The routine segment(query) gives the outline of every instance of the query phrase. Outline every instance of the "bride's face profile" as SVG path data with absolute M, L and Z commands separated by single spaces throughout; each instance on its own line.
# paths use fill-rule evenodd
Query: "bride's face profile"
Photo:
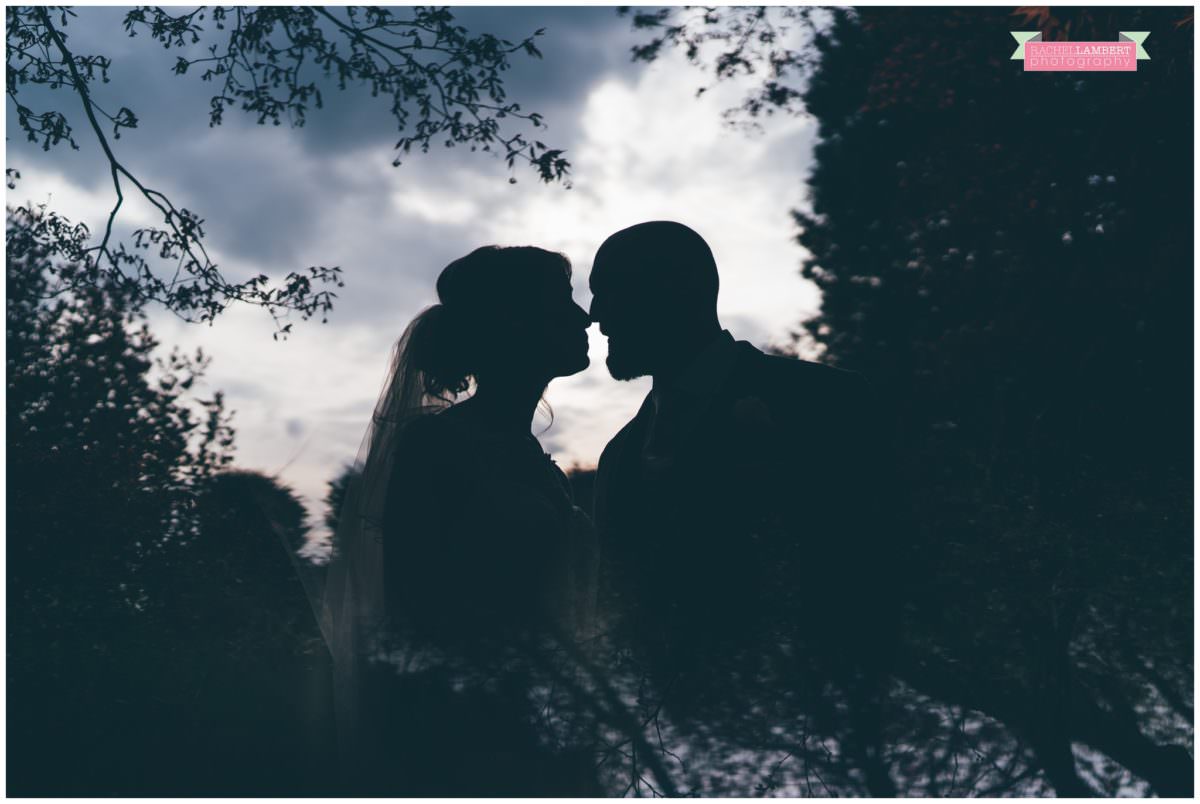
M 465 384 L 463 377 L 473 376 L 479 384 L 544 384 L 555 378 L 577 373 L 589 366 L 587 329 L 591 322 L 587 313 L 572 297 L 571 264 L 564 255 L 534 247 L 506 247 L 486 246 L 446 266 L 438 280 L 438 295 L 444 312 L 436 323 L 437 337 L 426 338 L 421 360 L 423 369 L 434 374 L 446 389 Z
M 574 301 L 569 274 L 564 272 L 540 272 L 537 280 L 525 288 L 518 301 L 506 314 L 502 310 L 490 350 L 493 354 L 493 365 L 501 371 L 548 379 L 576 374 L 589 366 L 587 329 L 591 322 L 587 312 Z

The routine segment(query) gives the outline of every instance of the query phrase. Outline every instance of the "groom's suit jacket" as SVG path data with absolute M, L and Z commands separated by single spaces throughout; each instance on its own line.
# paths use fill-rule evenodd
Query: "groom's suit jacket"
M 722 377 L 676 425 L 668 461 L 645 460 L 644 454 L 649 427 L 657 426 L 652 396 L 604 449 L 597 470 L 594 507 L 610 583 L 618 595 L 640 604 L 642 615 L 669 618 L 671 630 L 691 618 L 738 628 L 761 614 L 806 619 L 834 634 L 857 628 L 891 604 L 884 583 L 888 575 L 890 500 L 880 423 L 870 387 L 860 375 L 811 362 L 767 354 L 726 334 L 730 342 Z

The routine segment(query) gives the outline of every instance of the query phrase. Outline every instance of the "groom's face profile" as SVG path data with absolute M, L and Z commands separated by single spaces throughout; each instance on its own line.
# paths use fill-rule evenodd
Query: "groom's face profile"
M 669 221 L 652 221 L 624 229 L 606 239 L 596 254 L 589 282 L 593 298 L 589 314 L 608 341 L 607 367 L 615 379 L 628 380 L 662 371 L 672 363 L 672 354 L 691 341 L 719 327 L 716 316 L 717 270 L 710 250 L 700 235 L 682 224 Z
M 593 296 L 589 313 L 608 342 L 607 366 L 611 375 L 617 380 L 630 380 L 653 373 L 658 363 L 657 352 L 666 339 L 662 329 L 667 318 L 663 313 L 663 304 L 658 298 L 652 283 L 645 281 L 648 273 L 639 261 L 629 255 L 604 260 L 599 254 L 590 277 L 590 285 Z

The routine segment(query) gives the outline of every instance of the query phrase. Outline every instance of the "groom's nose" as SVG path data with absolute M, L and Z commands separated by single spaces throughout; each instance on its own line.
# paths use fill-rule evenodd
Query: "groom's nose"
M 601 334 L 607 336 L 608 333 L 603 322 L 597 313 L 597 307 L 594 302 L 593 302 L 590 308 L 589 313 L 590 320 L 598 325 Z

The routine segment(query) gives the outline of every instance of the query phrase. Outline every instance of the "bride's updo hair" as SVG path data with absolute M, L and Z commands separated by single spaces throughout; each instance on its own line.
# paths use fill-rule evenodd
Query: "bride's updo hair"
M 426 309 L 413 321 L 408 335 L 413 365 L 423 376 L 423 392 L 432 398 L 448 401 L 467 390 L 480 367 L 481 344 L 485 338 L 493 337 L 534 303 L 547 280 L 571 276 L 571 264 L 565 255 L 530 246 L 502 247 L 493 245 L 479 248 L 447 265 L 440 274 L 436 286 L 440 302 Z
M 468 389 L 471 375 L 466 356 L 467 349 L 460 329 L 456 327 L 443 302 L 428 308 L 418 315 L 412 325 L 410 345 L 414 367 L 420 370 L 424 385 L 423 391 L 431 397 L 449 400 Z

